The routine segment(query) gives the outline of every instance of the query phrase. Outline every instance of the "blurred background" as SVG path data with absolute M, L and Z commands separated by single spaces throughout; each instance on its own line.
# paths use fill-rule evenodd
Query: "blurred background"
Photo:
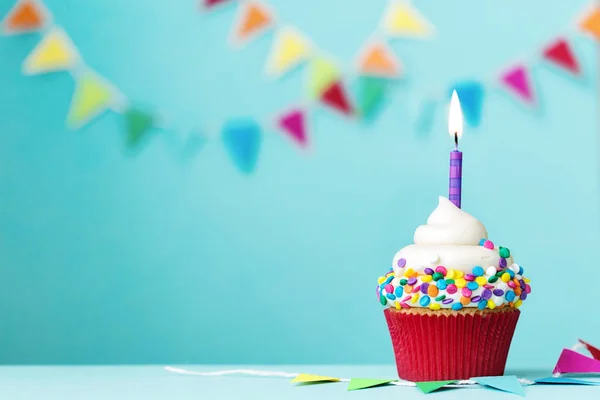
M 44 0 L 53 20 L 39 32 L 0 37 L 0 364 L 195 363 L 330 363 L 393 364 L 393 353 L 381 307 L 373 293 L 377 277 L 389 270 L 394 252 L 411 243 L 413 233 L 448 191 L 448 155 L 453 143 L 447 133 L 448 91 L 465 80 L 476 83 L 461 99 L 467 119 L 463 139 L 463 209 L 483 221 L 494 243 L 508 247 L 532 280 L 533 292 L 524 304 L 508 363 L 508 368 L 552 367 L 563 347 L 570 347 L 578 337 L 600 344 L 600 321 L 595 314 L 599 230 L 598 141 L 598 48 L 594 36 L 577 25 L 591 5 L 589 1 L 558 2 L 505 0 L 413 1 L 413 14 L 389 15 L 388 2 L 323 0 L 316 4 L 286 0 L 261 0 L 250 16 L 247 2 L 184 1 Z M 389 51 L 370 64 L 356 61 L 370 43 L 385 43 Z M 55 26 L 65 30 L 40 49 L 40 39 Z M 16 1 L 1 1 L 0 16 L 8 16 Z M 235 32 L 252 35 L 242 44 L 232 45 Z M 334 69 L 312 62 L 321 56 L 335 63 Z M 31 12 L 19 21 L 36 25 Z M 564 37 L 566 45 L 543 51 Z

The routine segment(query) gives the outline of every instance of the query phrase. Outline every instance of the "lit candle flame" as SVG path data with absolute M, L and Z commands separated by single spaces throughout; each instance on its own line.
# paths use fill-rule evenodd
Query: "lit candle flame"
M 459 98 L 455 89 L 452 94 L 449 111 L 448 120 L 448 125 L 449 133 L 451 137 L 455 138 L 455 135 L 459 140 L 462 136 L 463 128 L 463 117 L 460 103 Z

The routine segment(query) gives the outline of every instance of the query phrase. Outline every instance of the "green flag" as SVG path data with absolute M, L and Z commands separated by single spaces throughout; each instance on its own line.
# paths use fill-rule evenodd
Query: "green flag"
M 391 380 L 372 379 L 364 378 L 351 378 L 348 387 L 348 391 L 361 389 L 373 387 L 378 386 L 385 385 L 393 381 Z
M 457 380 L 448 380 L 444 381 L 439 381 L 419 382 L 415 382 L 417 387 L 425 394 L 430 393 L 439 389 L 446 385 L 451 384 L 457 382 Z
M 154 125 L 155 120 L 153 115 L 139 108 L 132 107 L 127 110 L 124 115 L 127 134 L 127 142 L 129 146 L 137 146 L 148 132 Z

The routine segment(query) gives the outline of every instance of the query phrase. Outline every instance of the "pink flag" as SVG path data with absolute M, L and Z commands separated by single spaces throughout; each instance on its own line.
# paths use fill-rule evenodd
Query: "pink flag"
M 297 109 L 293 109 L 283 114 L 278 120 L 277 124 L 280 129 L 294 140 L 300 147 L 305 147 L 308 143 L 305 120 L 305 111 L 297 107 Z
M 529 103 L 534 103 L 534 96 L 533 89 L 531 85 L 527 69 L 525 65 L 517 65 L 501 75 L 501 82 L 523 100 Z
M 600 373 L 600 361 L 586 356 L 572 350 L 564 349 L 561 354 L 553 371 L 553 374 L 557 373 L 561 374 L 566 373 Z

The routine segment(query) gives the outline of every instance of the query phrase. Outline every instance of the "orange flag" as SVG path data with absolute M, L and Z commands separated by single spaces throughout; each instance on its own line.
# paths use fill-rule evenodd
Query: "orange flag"
M 367 45 L 365 49 L 358 60 L 358 70 L 361 74 L 380 77 L 393 78 L 398 77 L 401 71 L 399 63 L 387 45 L 383 42 L 375 42 Z
M 36 0 L 19 0 L 11 10 L 2 22 L 3 33 L 7 34 L 14 33 L 20 33 L 31 32 L 39 30 L 45 25 L 48 19 L 48 13 L 41 3 Z
M 242 42 L 250 39 L 265 31 L 273 25 L 274 18 L 271 11 L 264 5 L 256 1 L 249 1 L 243 3 L 240 9 L 240 16 L 234 32 L 233 38 L 235 42 Z
M 579 26 L 582 31 L 587 32 L 592 35 L 595 39 L 600 40 L 600 7 L 595 7 L 580 21 Z

